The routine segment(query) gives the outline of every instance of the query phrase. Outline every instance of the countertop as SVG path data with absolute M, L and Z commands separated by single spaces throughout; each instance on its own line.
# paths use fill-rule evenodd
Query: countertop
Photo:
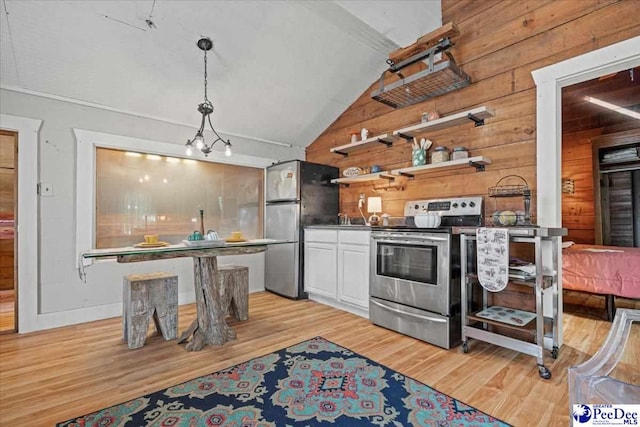
M 529 226 L 522 226 L 520 227 L 486 227 L 489 228 L 504 228 L 508 230 L 510 236 L 522 236 L 526 237 L 530 236 L 551 237 L 567 236 L 567 228 L 553 228 Z M 470 234 L 475 235 L 478 227 L 466 226 L 459 227 L 453 227 L 453 234 Z
M 373 227 L 363 224 L 349 225 L 327 224 L 325 225 L 311 225 L 303 227 L 306 229 L 325 229 L 346 230 L 371 230 Z

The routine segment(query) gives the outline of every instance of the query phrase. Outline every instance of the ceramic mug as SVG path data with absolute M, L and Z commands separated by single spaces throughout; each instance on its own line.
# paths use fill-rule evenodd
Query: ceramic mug
M 205 240 L 209 240 L 211 241 L 218 240 L 219 238 L 218 233 L 213 230 L 208 230 L 207 234 L 205 236 Z
M 158 235 L 144 235 L 144 237 L 145 243 L 149 244 L 153 244 L 158 242 Z
M 198 241 L 203 240 L 203 237 L 199 230 L 197 230 L 192 233 L 192 234 L 188 236 L 188 240 L 191 241 Z

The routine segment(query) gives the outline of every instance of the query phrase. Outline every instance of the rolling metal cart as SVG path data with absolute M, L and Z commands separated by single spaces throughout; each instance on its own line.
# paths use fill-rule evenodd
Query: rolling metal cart
M 563 228 L 513 227 L 508 229 L 510 242 L 527 243 L 534 244 L 535 260 L 535 274 L 528 277 L 519 277 L 509 274 L 509 283 L 530 287 L 535 297 L 535 313 L 528 313 L 534 319 L 521 325 L 510 324 L 489 318 L 477 316 L 479 313 L 490 308 L 488 304 L 488 291 L 481 287 L 476 274 L 468 269 L 475 264 L 476 227 L 454 227 L 453 233 L 460 234 L 461 256 L 461 302 L 462 348 L 466 354 L 469 350 L 468 338 L 477 339 L 527 354 L 536 357 L 539 374 L 544 379 L 551 379 L 551 371 L 544 365 L 545 329 L 552 343 L 548 347 L 554 360 L 558 355 L 558 309 L 559 292 L 558 279 L 558 254 L 561 236 L 566 235 L 567 230 Z M 533 342 L 515 338 L 498 333 L 496 326 L 506 330 L 516 330 L 534 338 Z M 548 292 L 552 293 L 552 317 L 545 317 L 543 294 Z M 551 265 L 543 264 L 543 242 L 549 242 L 552 250 Z M 480 301 L 474 301 L 473 297 L 481 294 L 474 287 L 482 288 Z M 481 310 L 472 310 L 480 305 Z M 512 308 L 524 313 L 517 307 Z

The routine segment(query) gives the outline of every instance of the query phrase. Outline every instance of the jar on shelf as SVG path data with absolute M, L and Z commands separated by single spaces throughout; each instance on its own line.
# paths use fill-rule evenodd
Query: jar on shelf
M 350 134 L 350 141 L 351 143 L 355 143 L 358 142 L 358 137 L 360 134 L 360 132 L 356 130 L 352 130 L 349 134 Z
M 469 153 L 465 147 L 454 147 L 452 151 L 452 160 L 464 159 L 469 157 Z
M 432 161 L 432 163 L 436 163 L 445 162 L 450 160 L 450 154 L 447 148 L 448 147 L 439 146 L 434 149 L 434 152 L 431 157 Z

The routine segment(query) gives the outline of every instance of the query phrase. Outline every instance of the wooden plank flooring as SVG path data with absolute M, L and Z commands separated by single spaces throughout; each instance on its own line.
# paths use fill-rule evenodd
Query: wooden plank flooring
M 235 364 L 319 335 L 398 371 L 517 426 L 565 426 L 569 424 L 567 389 L 567 368 L 582 362 L 595 353 L 605 339 L 611 324 L 595 316 L 564 314 L 565 343 L 557 360 L 547 357 L 546 362 L 554 376 L 547 382 L 538 376 L 534 358 L 474 340 L 467 355 L 458 348 L 448 351 L 376 326 L 366 319 L 310 301 L 292 301 L 264 291 L 250 295 L 250 318 L 247 322 L 228 321 L 238 333 L 237 339 L 220 347 L 206 347 L 203 351 L 190 353 L 174 341 L 166 341 L 151 332 L 143 348 L 131 351 L 121 340 L 121 318 L 115 318 L 23 335 L 0 335 L 0 426 L 47 426 L 155 391 Z M 179 330 L 186 328 L 195 316 L 195 305 L 180 306 Z M 637 343 L 640 331 L 636 328 L 633 334 Z M 632 307 L 640 305 L 631 300 Z
M 15 296 L 13 290 L 2 290 L 0 293 L 0 333 L 11 332 L 15 331 Z

